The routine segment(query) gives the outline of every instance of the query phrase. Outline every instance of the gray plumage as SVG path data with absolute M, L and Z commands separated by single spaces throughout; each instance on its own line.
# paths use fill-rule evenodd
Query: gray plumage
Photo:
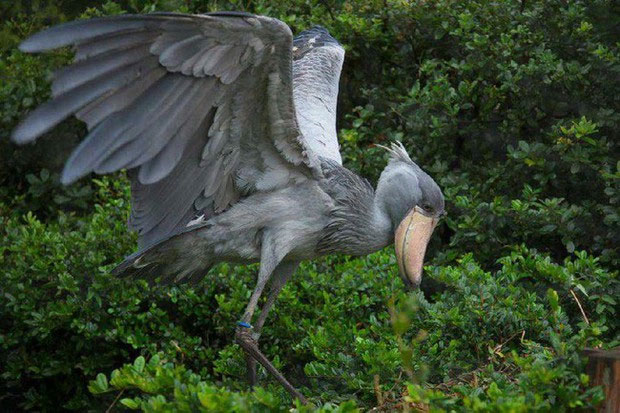
M 375 193 L 370 183 L 347 169 L 342 167 L 336 161 L 324 159 L 322 163 L 325 178 L 321 183 L 321 187 L 334 201 L 334 205 L 331 209 L 328 223 L 317 247 L 317 252 L 324 254 L 340 252 L 351 255 L 365 255 L 383 247 L 390 242 L 391 234 L 387 228 L 389 224 L 380 222 L 381 218 L 377 211 L 375 203 Z
M 193 200 L 183 196 L 184 206 L 175 201 L 167 208 L 150 206 L 161 203 L 160 191 L 144 191 L 134 198 L 131 227 L 140 231 L 140 246 L 146 246 L 172 234 L 187 223 L 180 221 L 186 216 L 200 213 L 210 216 L 225 209 L 242 193 L 282 187 L 291 180 L 312 175 L 312 170 L 318 170 L 316 158 L 305 155 L 305 144 L 298 129 L 292 97 L 291 45 L 292 37 L 289 28 L 277 20 L 259 16 L 215 14 L 202 16 L 162 13 L 142 16 L 129 15 L 68 23 L 35 35 L 22 43 L 21 49 L 30 52 L 47 50 L 71 44 L 76 45 L 77 63 L 57 73 L 52 86 L 54 99 L 34 111 L 14 132 L 13 139 L 23 143 L 33 140 L 72 113 L 87 122 L 90 133 L 68 161 L 62 176 L 63 183 L 70 183 L 91 172 L 108 173 L 124 168 L 138 170 L 131 174 L 134 188 L 156 184 L 172 173 L 197 129 L 209 116 L 214 121 L 207 126 L 208 136 L 216 141 L 201 148 L 200 168 L 207 169 L 204 192 L 191 188 L 196 195 Z M 186 187 L 186 181 L 197 184 L 191 176 L 175 174 L 177 180 L 172 186 Z
M 381 176 L 375 192 L 367 181 L 343 167 L 336 132 L 336 111 L 339 79 L 345 50 L 324 28 L 316 26 L 293 39 L 290 29 L 279 20 L 245 13 L 221 12 L 202 15 L 163 13 L 118 16 L 74 22 L 50 28 L 22 42 L 21 51 L 40 52 L 71 45 L 75 48 L 75 63 L 55 74 L 51 100 L 30 113 L 12 134 L 14 142 L 31 143 L 72 113 L 87 123 L 89 133 L 67 161 L 61 179 L 66 185 L 92 172 L 104 174 L 127 168 L 131 180 L 132 206 L 129 227 L 139 232 L 139 251 L 128 257 L 114 272 L 170 282 L 198 282 L 216 262 L 261 263 L 257 284 L 242 320 L 249 324 L 265 285 L 275 272 L 272 292 L 256 323 L 259 331 L 271 304 L 300 261 L 331 253 L 364 255 L 389 245 L 400 223 L 414 208 L 423 207 L 430 218 L 443 214 L 443 197 L 435 182 L 411 160 L 401 144 L 388 148 L 391 160 Z M 239 330 L 237 339 L 248 354 L 258 354 L 250 336 Z M 296 397 L 302 398 L 267 360 L 260 360 Z
M 342 165 L 336 130 L 336 112 L 339 80 L 345 53 L 341 45 L 322 27 L 317 26 L 302 33 L 295 38 L 293 49 L 293 74 L 294 84 L 293 93 L 299 126 L 309 148 L 318 156 L 331 159 Z

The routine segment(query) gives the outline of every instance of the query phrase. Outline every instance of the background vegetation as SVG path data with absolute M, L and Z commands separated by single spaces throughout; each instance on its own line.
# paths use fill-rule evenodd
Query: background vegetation
M 619 6 L 614 1 L 502 0 L 495 1 L 315 0 L 256 1 L 160 0 L 89 1 L 67 0 L 20 0 L 0 3 L 0 266 L 0 401 L 2 409 L 91 410 L 138 408 L 148 411 L 190 410 L 227 411 L 288 411 L 292 404 L 287 394 L 261 371 L 261 388 L 248 392 L 241 350 L 231 342 L 236 321 L 253 287 L 255 268 L 217 267 L 198 287 L 149 287 L 143 282 L 122 282 L 107 275 L 110 269 L 135 247 L 135 238 L 124 229 L 130 198 L 125 176 L 93 177 L 66 188 L 58 185 L 58 173 L 71 148 L 84 136 L 85 128 L 75 120 L 66 121 L 33 146 L 15 147 L 7 138 L 22 116 L 48 97 L 51 72 L 71 58 L 69 50 L 43 56 L 24 55 L 15 48 L 20 39 L 47 26 L 72 19 L 126 12 L 244 10 L 281 18 L 297 32 L 317 23 L 327 27 L 348 51 L 341 84 L 339 130 L 345 165 L 375 180 L 385 163 L 385 153 L 372 145 L 402 139 L 416 160 L 434 176 L 446 194 L 448 215 L 439 225 L 430 248 L 422 292 L 406 294 L 398 277 L 391 248 L 360 260 L 336 256 L 305 264 L 283 292 L 262 337 L 262 348 L 302 389 L 316 407 L 329 411 L 379 410 L 484 411 L 500 412 L 590 410 L 604 398 L 601 389 L 589 385 L 580 351 L 586 347 L 620 346 L 618 262 L 620 175 L 618 132 L 620 125 Z

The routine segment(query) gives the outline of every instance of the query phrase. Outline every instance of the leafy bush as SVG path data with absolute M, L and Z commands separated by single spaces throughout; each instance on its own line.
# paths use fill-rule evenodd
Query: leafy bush
M 262 335 L 261 347 L 317 407 L 329 411 L 415 409 L 470 411 L 591 410 L 603 399 L 601 388 L 590 388 L 580 353 L 583 348 L 620 346 L 618 265 L 620 164 L 618 147 L 620 66 L 615 25 L 620 11 L 607 1 L 550 2 L 416 1 L 303 2 L 140 0 L 88 3 L 66 0 L 0 4 L 0 76 L 0 169 L 0 264 L 3 269 L 0 287 L 0 407 L 55 411 L 59 408 L 103 410 L 112 405 L 151 411 L 197 410 L 278 411 L 290 408 L 290 398 L 263 370 L 259 371 L 262 387 L 250 393 L 244 380 L 245 365 L 240 349 L 231 341 L 235 325 L 253 286 L 256 268 L 216 267 L 198 287 L 157 287 L 114 279 L 107 272 L 135 247 L 135 238 L 125 230 L 129 201 L 128 185 L 123 175 L 81 181 L 65 189 L 58 184 L 58 173 L 65 158 L 86 131 L 75 119 L 64 122 L 36 144 L 20 148 L 7 141 L 11 130 L 26 112 L 48 98 L 50 73 L 71 58 L 68 50 L 36 57 L 22 54 L 15 47 L 21 38 L 48 25 L 80 17 L 160 10 L 203 12 L 216 9 L 243 9 L 280 18 L 296 31 L 321 23 L 346 46 L 347 54 L 341 85 L 339 125 L 345 165 L 376 180 L 386 156 L 372 144 L 399 139 L 444 188 L 449 216 L 442 221 L 430 246 L 423 293 L 405 295 L 390 248 L 361 260 L 335 256 L 304 264 L 283 292 Z
M 441 406 L 465 406 L 469 403 L 536 403 L 542 409 L 557 406 L 591 407 L 601 400 L 600 389 L 588 390 L 579 350 L 586 346 L 618 345 L 620 341 L 615 298 L 620 290 L 617 274 L 605 270 L 597 259 L 581 252 L 559 265 L 533 250 L 519 248 L 499 261 L 500 269 L 494 273 L 486 272 L 468 254 L 454 266 L 429 266 L 429 276 L 449 287 L 429 301 L 422 294 L 404 295 L 391 251 L 380 252 L 360 261 L 336 257 L 305 264 L 293 282 L 286 286 L 262 337 L 264 351 L 298 383 L 315 404 L 353 400 L 363 407 L 379 402 L 397 404 L 408 380 L 421 381 L 434 390 L 410 385 L 407 400 Z M 253 268 L 217 268 L 199 287 L 149 287 L 143 282 L 132 283 L 111 278 L 106 272 L 134 242 L 125 230 L 127 188 L 122 181 L 98 180 L 97 199 L 106 202 L 97 205 L 89 220 L 61 213 L 56 222 L 45 224 L 31 216 L 3 221 L 2 265 L 5 270 L 2 303 L 0 307 L 4 402 L 45 410 L 61 405 L 71 409 L 110 404 L 114 396 L 92 399 L 86 392 L 85 383 L 101 371 L 109 371 L 142 353 L 158 355 L 148 369 L 123 367 L 105 386 L 101 375 L 89 387 L 96 393 L 125 390 L 126 405 L 152 410 L 180 407 L 206 399 L 220 400 L 223 406 L 286 406 L 287 394 L 263 372 L 260 377 L 267 388 L 254 395 L 237 395 L 230 392 L 245 389 L 243 359 L 237 346 L 231 343 L 236 318 L 242 310 L 253 284 Z M 576 294 L 588 318 L 587 324 L 572 294 Z M 392 302 L 391 317 L 385 305 Z
M 224 389 L 208 384 L 201 380 L 199 376 L 187 371 L 185 367 L 162 362 L 157 354 L 146 363 L 144 357 L 138 357 L 132 365 L 126 365 L 120 370 L 115 370 L 112 374 L 109 385 L 106 375 L 99 374 L 96 379 L 90 383 L 89 388 L 92 393 L 97 394 L 109 391 L 111 386 L 116 389 L 127 389 L 136 388 L 146 393 L 164 393 L 173 397 L 169 402 L 163 394 L 151 396 L 120 399 L 120 403 L 131 409 L 136 409 L 140 408 L 145 411 L 186 411 L 205 410 L 215 412 L 287 412 L 292 410 L 284 405 L 272 394 L 259 387 L 254 389 L 252 393 L 233 393 Z M 317 409 L 313 406 L 304 406 L 296 401 L 297 408 L 293 411 L 300 412 L 316 411 L 321 412 L 358 412 L 353 402 L 344 402 L 338 406 L 328 403 Z

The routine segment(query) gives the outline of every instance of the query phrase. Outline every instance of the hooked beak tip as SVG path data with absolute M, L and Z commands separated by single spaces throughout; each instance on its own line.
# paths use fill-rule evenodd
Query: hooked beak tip
M 401 277 L 405 286 L 407 290 L 412 291 L 418 290 L 420 286 L 421 282 L 420 283 L 421 280 L 412 281 L 410 277 L 406 274 L 401 273 Z

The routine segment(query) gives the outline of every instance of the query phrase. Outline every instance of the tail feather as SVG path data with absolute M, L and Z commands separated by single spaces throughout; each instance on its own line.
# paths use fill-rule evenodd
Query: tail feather
M 150 283 L 171 284 L 178 284 L 185 283 L 196 284 L 207 274 L 215 262 L 210 246 L 204 237 L 199 237 L 198 232 L 208 230 L 209 224 L 201 224 L 181 232 L 130 255 L 112 271 L 113 275 L 123 278 L 141 278 L 146 280 Z

